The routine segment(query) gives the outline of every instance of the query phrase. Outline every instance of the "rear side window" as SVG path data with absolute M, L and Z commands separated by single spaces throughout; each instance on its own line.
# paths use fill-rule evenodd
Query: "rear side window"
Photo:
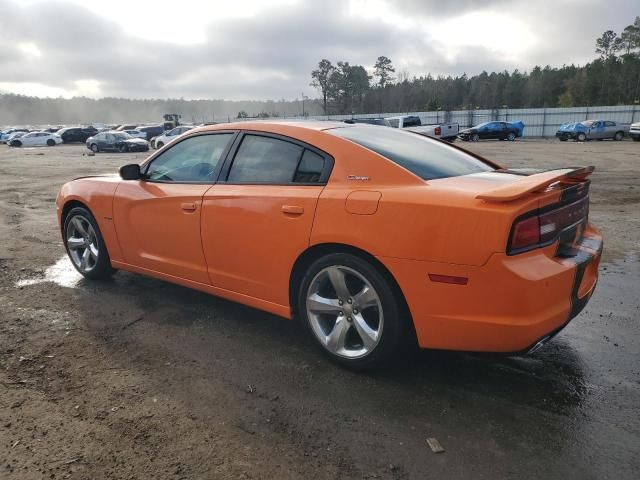
M 290 142 L 269 137 L 254 135 L 245 135 L 233 161 L 227 181 L 234 183 L 255 183 L 284 184 L 292 182 L 303 153 L 304 148 Z
M 316 183 L 320 182 L 325 166 L 325 159 L 316 153 L 309 150 L 306 148 L 294 177 L 294 182 L 299 183 Z
M 400 130 L 384 129 L 368 126 L 355 126 L 330 129 L 326 132 L 349 140 L 377 153 L 410 171 L 425 180 L 444 178 L 495 170 L 492 166 L 462 151 L 430 138 L 417 134 Z

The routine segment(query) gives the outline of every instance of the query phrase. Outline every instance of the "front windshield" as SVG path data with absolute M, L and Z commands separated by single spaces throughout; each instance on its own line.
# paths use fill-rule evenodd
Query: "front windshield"
M 588 128 L 592 127 L 595 122 L 593 121 L 584 121 L 580 123 Z
M 481 128 L 489 125 L 491 123 L 489 122 L 485 122 L 481 123 L 475 126 L 474 128 Z

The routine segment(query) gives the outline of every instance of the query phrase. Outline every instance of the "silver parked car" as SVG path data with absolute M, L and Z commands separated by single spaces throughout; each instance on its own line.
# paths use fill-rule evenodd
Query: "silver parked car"
M 561 125 L 560 129 L 556 133 L 556 137 L 563 141 L 573 139 L 578 141 L 611 139 L 616 140 L 622 140 L 626 134 L 629 134 L 630 125 L 608 120 L 587 120 L 579 123 L 569 123 Z
M 633 123 L 630 127 L 629 133 L 631 137 L 634 141 L 640 141 L 640 122 L 636 122 L 638 123 Z

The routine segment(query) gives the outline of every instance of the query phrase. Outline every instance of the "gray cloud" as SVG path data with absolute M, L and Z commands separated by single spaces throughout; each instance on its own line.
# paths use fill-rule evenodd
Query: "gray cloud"
M 488 0 L 479 5 L 473 1 L 448 2 L 412 0 L 389 0 L 397 12 L 414 19 L 436 17 L 440 20 L 452 19 L 464 13 L 481 10 L 499 11 L 529 25 L 538 38 L 537 46 L 523 58 L 508 62 L 478 42 L 459 53 L 455 65 L 446 60 L 446 37 L 437 42 L 385 22 L 351 15 L 344 0 L 296 3 L 283 12 L 279 9 L 266 10 L 254 17 L 228 20 L 209 25 L 204 44 L 183 45 L 147 40 L 132 35 L 120 26 L 80 6 L 59 1 L 24 5 L 16 1 L 0 0 L 0 82 L 16 83 L 31 82 L 72 91 L 76 80 L 94 79 L 99 81 L 101 95 L 144 98 L 156 97 L 217 98 L 294 98 L 303 90 L 311 94 L 309 73 L 322 57 L 371 67 L 378 55 L 387 55 L 412 74 L 474 74 L 484 70 L 529 69 L 536 64 L 584 63 L 592 58 L 594 38 L 607 28 L 620 30 L 633 19 L 635 0 L 621 0 L 615 10 L 607 3 L 590 0 L 560 2 Z M 30 58 L 17 48 L 20 43 L 34 43 L 43 54 L 38 58 Z

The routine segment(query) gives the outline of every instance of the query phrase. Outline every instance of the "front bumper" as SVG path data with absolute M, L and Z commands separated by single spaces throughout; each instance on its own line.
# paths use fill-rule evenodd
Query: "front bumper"
M 498 253 L 493 254 L 483 266 L 477 267 L 383 257 L 379 258 L 393 274 L 404 294 L 411 312 L 420 347 L 426 348 L 507 353 L 529 351 L 541 341 L 545 341 L 557 333 L 585 307 L 595 288 L 603 243 L 601 234 L 589 224 L 576 246 L 574 256 L 565 258 L 555 257 L 557 244 L 514 256 Z M 466 285 L 430 282 L 428 273 L 469 278 Z
M 558 138 L 576 139 L 578 132 L 574 132 L 558 131 L 555 136 Z

